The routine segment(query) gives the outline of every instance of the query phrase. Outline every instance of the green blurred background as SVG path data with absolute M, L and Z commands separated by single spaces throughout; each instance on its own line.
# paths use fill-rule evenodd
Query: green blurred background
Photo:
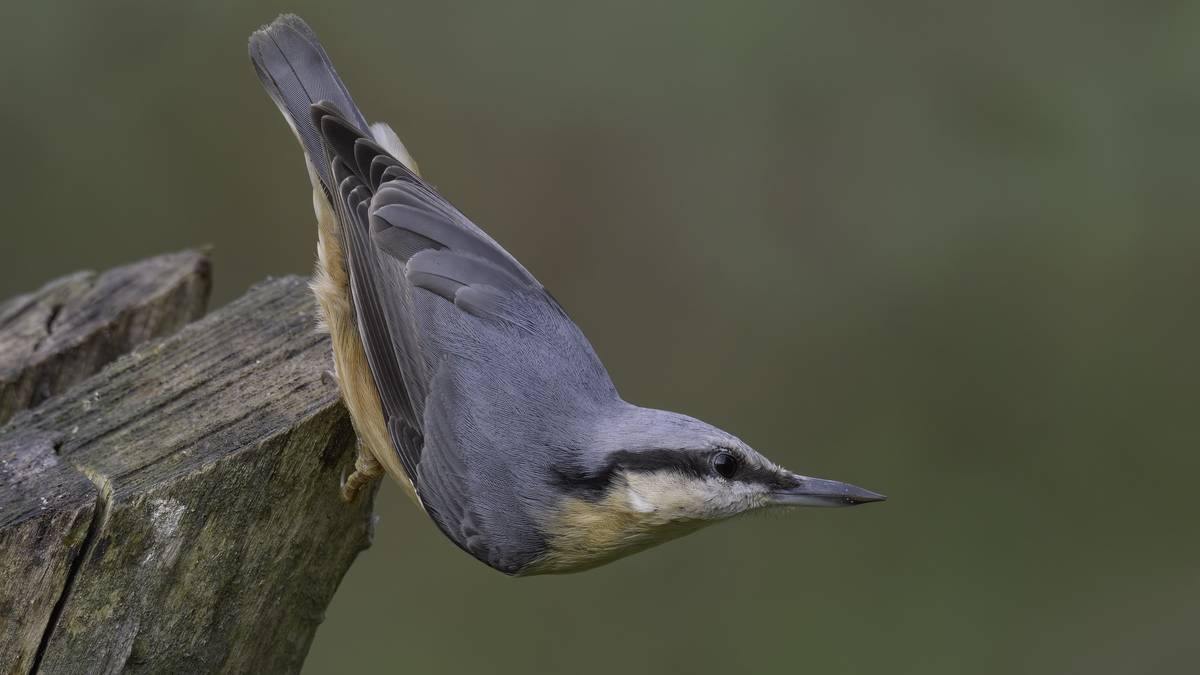
M 248 33 L 284 9 L 299 12 L 317 29 L 368 118 L 390 121 L 440 189 L 535 272 L 587 332 L 627 400 L 687 412 L 729 429 L 795 470 L 860 483 L 892 495 L 888 504 L 850 510 L 812 510 L 727 524 L 582 575 L 510 580 L 457 551 L 391 484 L 381 491 L 376 542 L 350 570 L 317 635 L 305 672 L 490 673 L 1200 673 L 1200 542 L 1197 538 L 1200 215 L 1200 3 L 872 3 L 839 1 L 751 3 L 77 2 L 9 3 L 0 13 L 2 298 L 78 268 L 102 268 L 199 243 L 214 244 L 217 307 L 268 275 L 307 274 L 314 256 L 315 229 L 299 149 L 256 81 L 244 51 Z

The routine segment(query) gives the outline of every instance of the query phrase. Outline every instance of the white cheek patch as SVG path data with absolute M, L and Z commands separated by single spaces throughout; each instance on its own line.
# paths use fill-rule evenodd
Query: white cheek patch
M 656 514 L 664 521 L 689 519 L 706 520 L 721 518 L 736 514 L 756 505 L 759 492 L 751 485 L 712 478 L 698 478 L 673 471 L 665 470 L 652 472 L 628 472 L 625 477 L 629 508 L 643 514 Z
M 650 513 L 654 511 L 656 506 L 644 498 L 640 492 L 631 488 L 629 491 L 629 497 L 630 507 L 634 510 L 640 513 Z

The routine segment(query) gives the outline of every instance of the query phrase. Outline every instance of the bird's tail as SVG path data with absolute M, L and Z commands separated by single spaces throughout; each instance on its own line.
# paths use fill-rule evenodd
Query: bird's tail
M 322 101 L 330 102 L 347 121 L 356 126 L 363 135 L 372 135 L 367 123 L 334 69 L 328 56 L 311 28 L 300 17 L 286 13 L 250 36 L 249 53 L 256 71 L 268 93 L 282 113 L 304 148 L 309 164 L 324 185 L 328 194 L 338 194 L 333 182 L 321 135 L 313 123 L 310 112 L 312 104 Z

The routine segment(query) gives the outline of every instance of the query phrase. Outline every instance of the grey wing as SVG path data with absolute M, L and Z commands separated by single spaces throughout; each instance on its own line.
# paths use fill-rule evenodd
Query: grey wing
M 564 368 L 541 369 L 553 361 L 574 364 L 575 378 L 605 395 L 616 396 L 605 372 L 582 335 L 550 295 L 523 266 L 420 179 L 345 119 L 330 104 L 313 105 L 313 122 L 323 137 L 337 190 L 334 196 L 345 233 L 357 319 L 396 449 L 427 511 L 447 536 L 465 550 L 501 571 L 514 572 L 538 549 L 537 534 L 525 528 L 521 537 L 497 537 L 494 532 L 521 530 L 523 523 L 509 522 L 523 497 L 495 484 L 515 469 L 508 453 L 536 441 L 522 435 L 529 425 L 507 423 L 495 417 L 507 407 L 532 408 L 512 402 L 534 391 L 544 399 L 578 395 L 579 386 L 557 380 Z
M 331 197 L 341 224 L 356 320 L 393 443 L 408 476 L 415 478 L 423 442 L 422 423 L 423 402 L 428 392 L 428 365 L 421 357 L 421 351 L 411 319 L 411 299 L 400 269 L 379 254 L 371 240 L 367 220 L 372 191 L 357 177 L 356 169 L 337 153 L 335 143 L 341 138 L 327 133 L 328 125 L 322 125 L 322 114 L 336 114 L 328 103 L 313 105 L 314 127 L 319 130 L 328 150 L 327 156 L 334 187 Z M 360 134 L 342 120 L 345 130 Z

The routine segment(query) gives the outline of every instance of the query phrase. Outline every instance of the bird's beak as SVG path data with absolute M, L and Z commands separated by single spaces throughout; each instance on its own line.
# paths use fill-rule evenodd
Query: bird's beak
M 871 502 L 885 501 L 888 497 L 851 484 L 835 481 L 792 474 L 797 483 L 795 486 L 774 491 L 772 495 L 772 504 L 784 506 L 819 506 L 823 507 L 850 506 Z

